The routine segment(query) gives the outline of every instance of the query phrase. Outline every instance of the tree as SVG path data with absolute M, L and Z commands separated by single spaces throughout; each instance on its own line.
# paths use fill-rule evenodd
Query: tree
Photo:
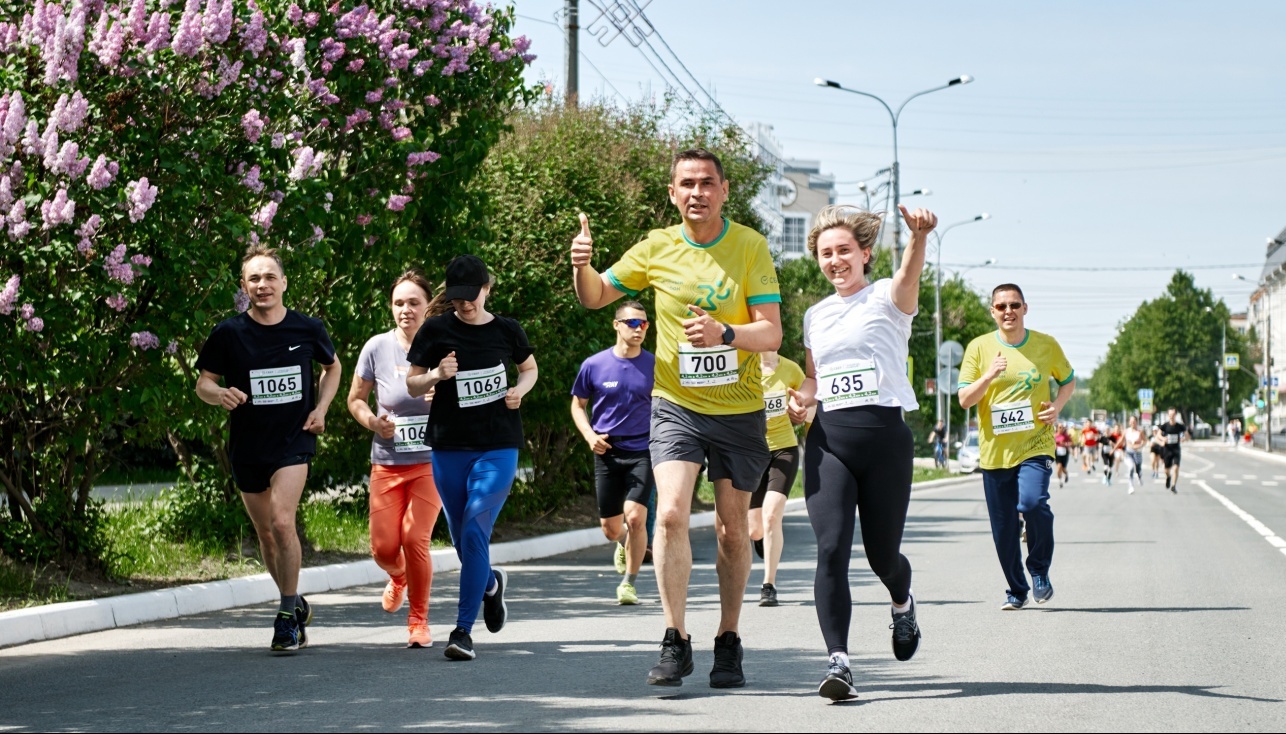
M 1153 389 L 1158 412 L 1173 406 L 1207 416 L 1216 416 L 1220 403 L 1217 365 L 1222 362 L 1221 324 L 1227 324 L 1231 312 L 1222 300 L 1216 301 L 1210 291 L 1197 289 L 1192 274 L 1177 270 L 1163 295 L 1140 305 L 1133 315 L 1121 324 L 1106 356 L 1094 372 L 1092 395 L 1096 406 L 1115 411 L 1134 411 L 1138 409 L 1138 389 Z M 1254 389 L 1255 378 L 1243 372 L 1230 373 L 1229 405 L 1236 405 Z M 1234 330 L 1226 330 L 1228 351 L 1248 356 L 1252 353 L 1247 337 Z
M 463 0 L 300 1 L 256 0 L 75 0 L 1 1 L 0 64 L 0 216 L 6 247 L 0 255 L 0 313 L 7 336 L 0 344 L 0 434 L 9 450 L 0 457 L 0 481 L 9 499 L 9 517 L 0 526 L 0 547 L 12 555 L 95 559 L 102 551 L 89 491 L 103 463 L 103 447 L 119 438 L 170 438 L 192 478 L 199 473 L 184 445 L 193 439 L 211 446 L 222 470 L 213 472 L 226 498 L 233 497 L 224 446 L 226 416 L 193 397 L 195 355 L 214 322 L 235 313 L 239 256 L 249 242 L 283 246 L 290 282 L 289 305 L 326 319 L 348 365 L 363 339 L 388 321 L 370 308 L 372 289 L 454 235 L 475 194 L 467 186 L 503 129 L 505 115 L 528 96 L 521 78 L 528 41 L 507 36 L 513 14 Z

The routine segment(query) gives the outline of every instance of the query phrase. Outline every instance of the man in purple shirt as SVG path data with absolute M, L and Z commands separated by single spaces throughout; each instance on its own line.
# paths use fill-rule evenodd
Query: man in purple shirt
M 643 305 L 629 300 L 618 307 L 615 314 L 616 345 L 584 360 L 572 390 L 571 414 L 576 426 L 595 455 L 596 490 L 602 529 L 607 539 L 617 544 L 614 556 L 616 571 L 626 576 L 617 588 L 617 602 L 622 605 L 638 604 L 635 582 L 645 554 L 648 538 L 646 526 L 649 501 L 654 489 L 648 445 L 655 356 L 641 348 L 649 323 Z

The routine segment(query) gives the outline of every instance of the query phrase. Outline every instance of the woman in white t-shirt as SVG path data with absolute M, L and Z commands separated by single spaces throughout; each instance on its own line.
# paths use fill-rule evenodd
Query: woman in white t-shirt
M 427 442 L 427 427 L 432 395 L 413 397 L 407 391 L 405 379 L 410 367 L 406 354 L 430 307 L 431 285 L 418 270 L 409 270 L 397 279 L 392 290 L 391 305 L 395 329 L 370 338 L 359 356 L 348 399 L 348 410 L 357 421 L 372 432 L 370 491 L 370 529 L 372 556 L 389 577 L 381 602 L 386 612 L 395 613 L 409 596 L 408 647 L 425 648 L 432 646 L 427 618 L 432 579 L 430 548 L 431 535 L 442 506 L 433 475 L 431 451 Z M 378 411 L 373 411 L 368 400 L 374 388 Z
M 1125 457 L 1129 470 L 1129 479 L 1130 487 L 1134 488 L 1136 479 L 1139 486 L 1142 486 L 1142 467 L 1143 463 L 1142 454 L 1143 447 L 1147 442 L 1147 437 L 1139 427 L 1137 418 L 1130 415 L 1124 435 L 1125 445 Z
M 819 688 L 819 695 L 838 701 L 856 697 L 847 651 L 852 602 L 848 575 L 856 515 L 860 516 L 864 550 L 871 568 L 889 590 L 893 607 L 893 648 L 896 659 L 909 660 L 917 649 L 920 636 L 911 589 L 911 566 L 900 550 L 910 497 L 915 440 L 902 418 L 902 411 L 919 409 L 906 370 L 912 319 L 918 309 L 919 286 L 928 235 L 936 225 L 936 216 L 927 210 L 899 208 L 912 237 L 895 277 L 869 283 L 874 246 L 882 223 L 878 215 L 845 207 L 829 206 L 819 211 L 808 237 L 808 250 L 837 291 L 808 310 L 805 316 L 806 378 L 799 391 L 791 390 L 789 411 L 794 420 L 802 421 L 809 406 L 819 406 L 807 436 L 804 463 L 805 498 L 819 549 L 814 592 L 817 612 L 829 657 L 828 671 Z

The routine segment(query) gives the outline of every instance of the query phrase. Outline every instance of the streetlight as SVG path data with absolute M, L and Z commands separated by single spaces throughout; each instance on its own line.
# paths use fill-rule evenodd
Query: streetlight
M 1221 439 L 1226 442 L 1228 431 L 1228 419 L 1226 407 L 1227 386 L 1226 365 L 1227 344 L 1226 339 L 1226 319 L 1221 319 L 1221 352 L 1220 357 L 1217 361 L 1217 373 L 1219 381 L 1221 401 L 1220 426 L 1222 435 Z M 1214 314 L 1215 310 L 1211 307 L 1206 307 L 1205 312 Z
M 1266 432 L 1265 443 L 1267 453 L 1272 453 L 1272 396 L 1270 391 L 1273 391 L 1270 352 L 1271 354 L 1271 295 L 1270 284 L 1274 277 L 1281 273 L 1281 265 L 1267 276 L 1260 282 L 1256 285 L 1263 290 L 1266 303 L 1264 314 L 1264 341 L 1263 374 L 1265 399 L 1265 423 L 1264 428 Z M 1232 278 L 1248 282 L 1252 282 L 1242 275 L 1234 274 Z
M 924 95 L 975 81 L 972 76 L 965 74 L 951 80 L 944 85 L 921 91 L 912 95 L 902 102 L 895 112 L 882 98 L 873 94 L 848 88 L 835 81 L 817 78 L 813 81 L 817 86 L 828 87 L 874 99 L 880 103 L 889 114 L 892 123 L 894 160 L 891 167 L 891 183 L 893 198 L 892 216 L 894 227 L 894 235 L 892 269 L 895 273 L 898 267 L 900 243 L 901 223 L 898 207 L 900 203 L 900 177 L 898 153 L 897 130 L 901 112 L 911 100 Z
M 933 231 L 937 241 L 935 273 L 935 362 L 941 372 L 941 365 L 937 355 L 941 348 L 942 341 L 941 320 L 941 303 L 940 296 L 942 281 L 941 256 L 943 239 L 950 230 L 956 227 L 989 219 L 990 215 L 984 212 L 972 218 L 956 222 L 940 230 Z M 943 420 L 944 402 L 944 394 L 941 385 L 937 392 L 935 403 L 937 416 L 937 420 Z M 949 409 L 947 415 L 947 429 L 949 433 Z M 990 259 L 987 264 L 995 263 L 995 259 Z

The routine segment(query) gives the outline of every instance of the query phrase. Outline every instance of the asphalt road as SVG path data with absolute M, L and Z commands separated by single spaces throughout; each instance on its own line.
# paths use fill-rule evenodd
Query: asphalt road
M 454 617 L 455 573 L 438 576 L 432 617 L 435 648 L 407 651 L 401 619 L 382 613 L 377 586 L 311 597 L 316 613 L 311 648 L 291 657 L 268 654 L 272 608 L 246 608 L 0 650 L 0 731 L 49 730 L 145 731 L 187 729 L 241 731 L 318 730 L 809 730 L 1281 730 L 1286 723 L 1286 648 L 1281 641 L 1286 591 L 1286 553 L 1200 485 L 1204 482 L 1272 534 L 1286 533 L 1286 464 L 1208 445 L 1185 450 L 1186 475 L 1176 496 L 1152 481 L 1135 495 L 1082 475 L 1054 493 L 1057 545 L 1051 576 L 1057 596 L 1045 606 L 1001 613 L 1004 585 L 993 551 L 979 482 L 915 493 L 903 550 L 912 561 L 924 640 L 916 659 L 898 664 L 890 654 L 887 597 L 854 546 L 855 620 L 850 646 L 861 699 L 833 706 L 814 694 L 826 660 L 811 601 L 815 547 L 803 512 L 787 517 L 788 552 L 778 582 L 784 606 L 771 610 L 748 605 L 744 617 L 746 689 L 720 692 L 706 685 L 718 612 L 711 531 L 694 532 L 696 562 L 689 622 L 696 644 L 697 671 L 677 692 L 644 685 L 664 628 L 652 578 L 640 578 L 640 607 L 616 607 L 608 547 L 511 567 L 510 626 L 494 637 L 479 624 L 476 662 L 450 663 L 440 653 Z M 757 599 L 758 563 L 746 600 Z

